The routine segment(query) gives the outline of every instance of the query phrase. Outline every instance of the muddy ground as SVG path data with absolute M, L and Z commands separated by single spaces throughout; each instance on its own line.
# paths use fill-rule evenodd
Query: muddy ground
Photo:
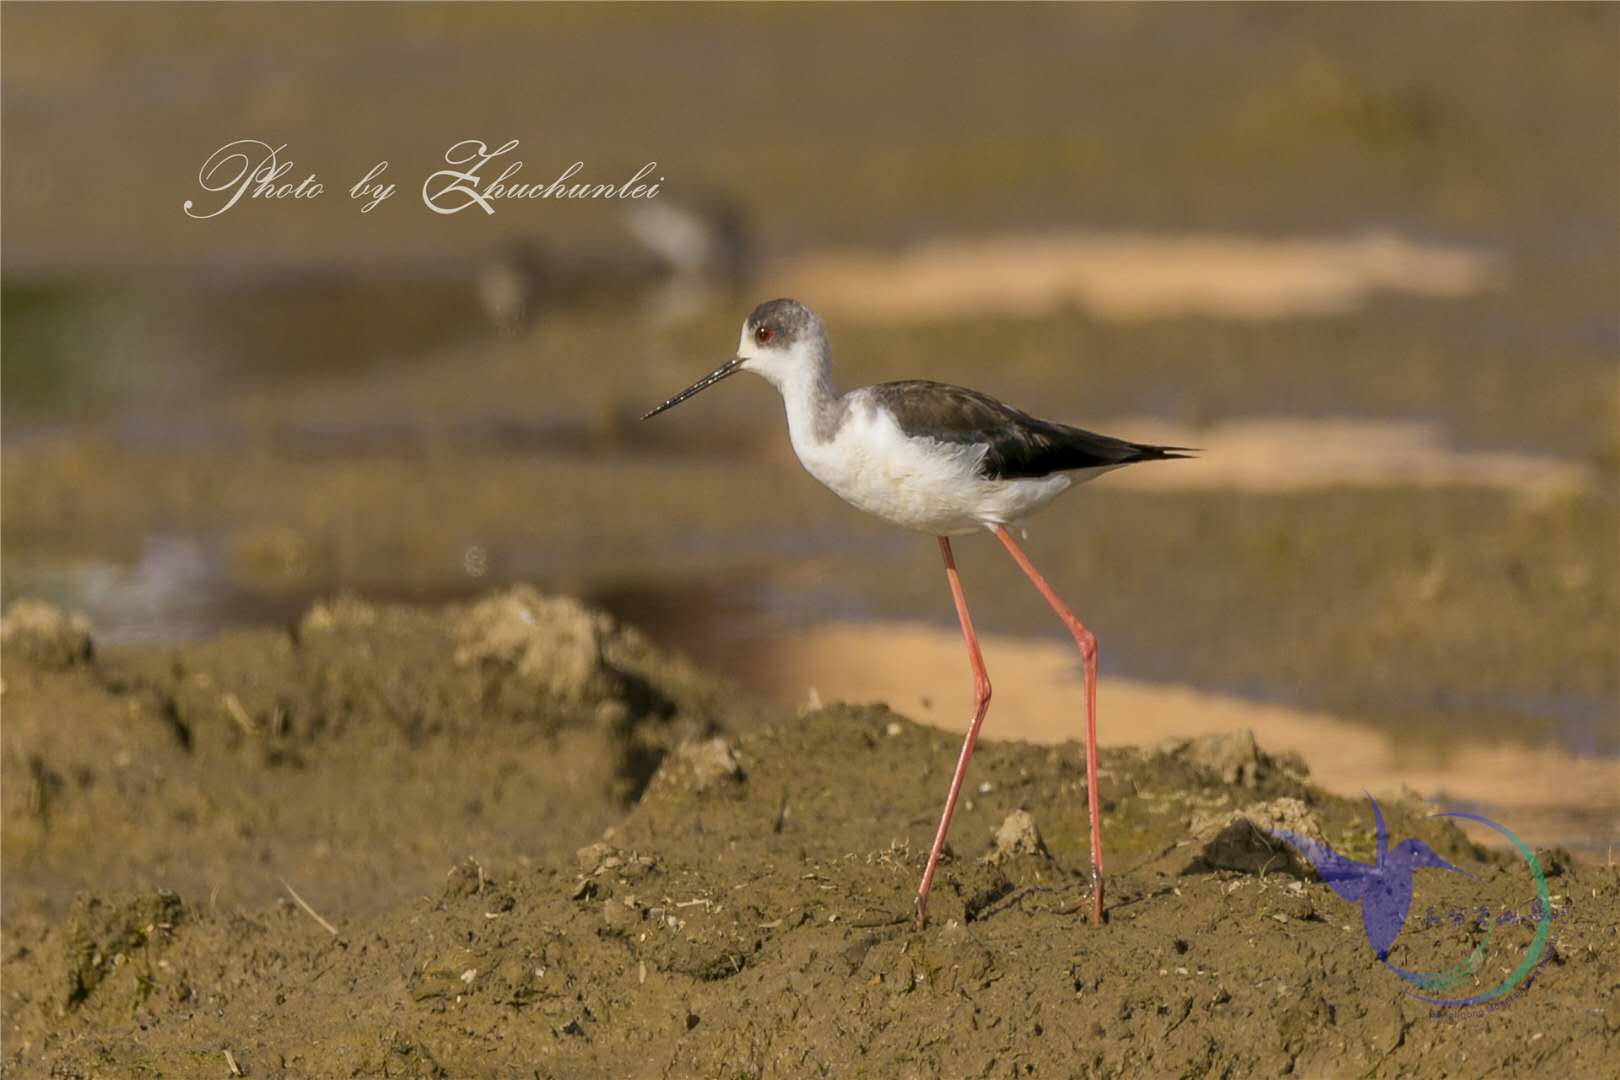
M 1367 807 L 1316 790 L 1296 756 L 1271 756 L 1242 733 L 1103 753 L 1102 800 L 1110 871 L 1105 926 L 1086 925 L 1084 776 L 1078 748 L 985 742 L 976 756 L 926 930 L 910 925 L 910 900 L 957 747 L 955 737 L 869 704 L 782 714 L 650 647 L 640 634 L 571 601 L 519 588 L 464 606 L 416 609 L 340 601 L 312 608 L 287 632 L 240 632 L 182 648 L 95 647 L 89 627 L 42 605 L 18 604 L 8 616 L 4 654 L 4 1065 L 15 1076 L 1164 1075 L 1599 1075 L 1620 1043 L 1620 879 L 1613 868 L 1541 850 L 1552 916 L 1544 955 L 1532 952 L 1536 889 L 1524 862 L 1476 847 L 1408 795 L 1382 793 L 1393 841 L 1417 835 L 1472 877 L 1425 870 L 1390 963 L 1414 970 L 1443 970 L 1481 943 L 1480 908 L 1493 928 L 1484 968 L 1456 993 L 1481 993 L 1530 956 L 1531 978 L 1488 1012 L 1425 1006 L 1370 955 L 1357 912 L 1255 826 L 1310 833 L 1363 860 L 1374 850 Z

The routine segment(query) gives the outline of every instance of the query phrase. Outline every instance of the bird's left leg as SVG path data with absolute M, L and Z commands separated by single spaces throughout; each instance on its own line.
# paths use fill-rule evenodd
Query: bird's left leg
M 948 581 L 969 655 L 974 685 L 974 711 L 952 779 L 944 808 L 915 900 L 915 917 L 919 930 L 925 925 L 928 896 L 971 755 L 991 698 L 991 685 L 985 669 L 948 538 L 942 536 L 938 538 Z
M 1100 829 L 1100 805 L 1097 775 L 1096 692 L 1096 639 L 1065 605 L 1016 544 L 1004 526 L 996 525 L 993 531 L 1070 632 L 1083 660 L 1086 704 L 1086 738 L 1085 749 L 1093 888 L 1092 925 L 1100 925 L 1102 918 L 1103 894 L 1103 862 Z

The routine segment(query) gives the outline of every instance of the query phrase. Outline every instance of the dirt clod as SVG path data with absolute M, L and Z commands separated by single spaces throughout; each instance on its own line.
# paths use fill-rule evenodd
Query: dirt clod
M 496 666 L 509 668 L 517 678 L 550 700 L 570 705 L 622 696 L 622 677 L 604 660 L 603 639 L 613 626 L 607 616 L 589 611 L 569 597 L 544 598 L 533 587 L 518 586 L 472 605 L 456 626 L 456 663 L 467 667 Z
M 1033 818 L 1028 812 L 1021 809 L 1008 814 L 996 831 L 993 839 L 991 851 L 986 855 L 986 859 L 993 864 L 998 864 L 1015 855 L 1031 855 L 1046 856 L 1048 852 Z
M 1284 797 L 1267 802 L 1252 804 L 1242 810 L 1193 820 L 1189 828 L 1196 850 L 1195 863 L 1207 868 L 1257 873 L 1272 871 L 1302 872 L 1302 864 L 1289 844 L 1275 834 L 1282 830 L 1325 843 L 1326 839 L 1317 819 L 1299 798 Z
M 46 668 L 63 668 L 89 661 L 94 653 L 89 621 L 80 613 L 65 613 L 47 603 L 24 598 L 12 604 L 0 626 L 0 645 L 9 656 L 27 660 Z
M 723 738 L 716 737 L 707 740 L 682 742 L 664 763 L 654 783 L 661 786 L 670 786 L 700 794 L 722 786 L 740 784 L 744 779 L 744 773 L 731 745 Z
M 1206 772 L 1222 783 L 1254 788 L 1269 772 L 1273 763 L 1271 758 L 1260 751 L 1252 731 L 1245 729 L 1240 731 L 1192 738 L 1167 740 L 1159 749 L 1164 755 L 1180 757 L 1191 765 Z

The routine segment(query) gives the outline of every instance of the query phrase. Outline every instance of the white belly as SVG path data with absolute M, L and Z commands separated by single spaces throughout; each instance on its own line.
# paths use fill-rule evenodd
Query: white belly
M 1076 482 L 1069 474 L 1057 474 L 1040 478 L 991 480 L 977 474 L 984 448 L 905 436 L 887 413 L 856 404 L 834 438 L 820 444 L 790 421 L 793 445 L 806 470 L 850 504 L 897 525 L 937 535 L 972 533 L 993 525 L 1010 523 L 1046 505 Z

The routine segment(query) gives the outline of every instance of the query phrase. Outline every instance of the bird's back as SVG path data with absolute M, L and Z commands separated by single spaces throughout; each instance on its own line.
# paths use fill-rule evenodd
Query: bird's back
M 1136 443 L 1035 417 L 978 391 L 929 380 L 905 380 L 869 386 L 865 392 L 873 404 L 889 412 L 907 437 L 936 439 L 941 442 L 985 447 L 980 466 L 981 476 L 994 480 L 1039 478 L 1077 470 L 1105 470 L 1142 461 L 1186 457 L 1185 448 Z

